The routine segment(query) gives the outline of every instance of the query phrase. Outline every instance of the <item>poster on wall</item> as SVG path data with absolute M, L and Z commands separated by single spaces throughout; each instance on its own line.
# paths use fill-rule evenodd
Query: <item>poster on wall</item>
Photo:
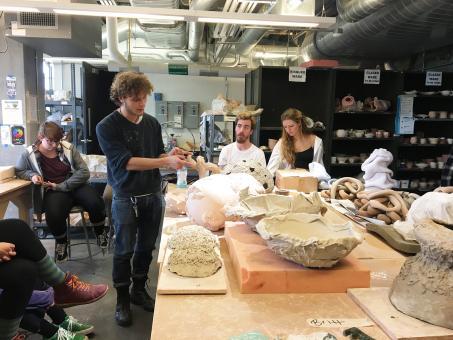
M 11 145 L 12 141 L 11 136 L 11 131 L 10 126 L 6 125 L 1 125 L 0 128 L 0 133 L 1 145 Z
M 1 103 L 2 123 L 6 125 L 22 125 L 23 123 L 22 100 L 2 100 Z
M 7 97 L 10 99 L 15 99 L 16 97 L 17 92 L 16 87 L 16 77 L 11 75 L 9 75 L 6 77 L 6 81 Z
M 25 143 L 25 130 L 23 126 L 12 126 L 11 129 L 11 140 L 13 145 L 24 145 Z

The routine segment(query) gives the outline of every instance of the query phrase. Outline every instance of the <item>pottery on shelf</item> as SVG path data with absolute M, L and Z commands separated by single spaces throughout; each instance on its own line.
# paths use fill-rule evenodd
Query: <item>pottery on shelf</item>
M 292 214 L 280 215 L 262 219 L 256 226 L 258 232 L 267 243 L 268 247 L 275 253 L 290 261 L 309 267 L 315 267 L 320 268 L 333 266 L 339 261 L 350 253 L 363 239 L 362 235 L 354 231 L 351 222 L 347 222 L 343 224 L 333 224 L 325 218 L 319 215 L 300 213 Z
M 343 138 L 347 136 L 347 131 L 343 129 L 338 129 L 336 132 L 336 136 L 340 138 Z
M 410 316 L 438 326 L 453 329 L 453 230 L 429 220 L 425 220 L 415 225 L 415 236 L 421 247 L 421 251 L 414 256 L 407 259 L 394 281 L 389 295 L 391 303 L 401 312 Z
M 416 163 L 416 165 L 415 163 L 416 167 L 422 170 L 424 169 L 429 165 L 425 163 Z
M 435 137 L 432 137 L 428 138 L 430 144 L 438 144 L 439 139 Z
M 354 111 L 356 108 L 355 98 L 353 96 L 349 95 L 344 97 L 343 97 L 341 101 L 342 110 L 345 111 Z

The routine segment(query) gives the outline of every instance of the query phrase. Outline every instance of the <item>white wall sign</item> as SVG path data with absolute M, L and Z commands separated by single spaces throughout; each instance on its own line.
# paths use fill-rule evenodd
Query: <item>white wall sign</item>
M 9 125 L 23 125 L 22 100 L 2 100 L 1 102 L 2 120 L 2 124 Z
M 404 116 L 403 116 L 399 118 L 399 119 L 397 131 L 400 134 L 414 134 L 414 121 L 415 121 L 414 117 Z
M 412 117 L 413 115 L 413 109 L 414 97 L 412 96 L 406 96 L 402 95 L 400 96 L 399 97 L 399 112 L 400 116 L 408 116 Z
M 428 71 L 427 73 L 426 71 L 426 76 L 425 85 L 428 86 L 442 86 L 442 72 L 438 72 Z
M 0 125 L 0 135 L 1 145 L 10 145 L 11 143 L 11 133 L 10 126 L 6 125 Z
M 6 81 L 7 95 L 9 99 L 15 99 L 16 97 L 17 92 L 16 87 L 16 77 L 11 75 L 9 75 L 6 77 Z
M 378 69 L 365 69 L 364 72 L 364 84 L 380 84 L 380 70 Z
M 292 82 L 306 82 L 306 68 L 300 67 L 289 67 L 289 81 Z

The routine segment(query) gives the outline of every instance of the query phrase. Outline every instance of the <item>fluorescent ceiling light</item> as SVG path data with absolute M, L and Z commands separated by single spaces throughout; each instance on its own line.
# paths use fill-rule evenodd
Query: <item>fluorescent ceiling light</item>
M 319 26 L 319 23 L 296 22 L 275 21 L 261 20 L 236 19 L 234 18 L 213 18 L 201 17 L 197 19 L 199 22 L 212 23 L 238 24 L 244 25 L 267 26 L 293 27 L 303 27 L 314 28 Z
M 42 1 L 20 0 L 0 0 L 0 10 L 4 9 L 10 11 L 29 11 L 84 16 L 107 17 L 160 20 L 232 24 L 279 27 L 310 28 L 326 29 L 332 27 L 336 22 L 336 18 L 332 17 L 322 17 L 303 15 L 284 15 L 247 13 L 225 12 L 211 11 L 148 7 L 122 6 L 102 5 L 81 3 Z M 113 0 L 103 0 L 103 3 L 109 3 Z
M 125 18 L 148 19 L 171 20 L 178 21 L 184 21 L 184 17 L 182 16 L 163 15 L 153 14 L 146 14 L 123 12 L 94 11 L 77 10 L 69 9 L 55 9 L 53 10 L 56 14 L 69 15 L 94 16 L 101 17 L 120 17 Z
M 10 6 L 4 6 L 0 5 L 0 11 L 9 12 L 40 12 L 38 8 L 28 7 Z

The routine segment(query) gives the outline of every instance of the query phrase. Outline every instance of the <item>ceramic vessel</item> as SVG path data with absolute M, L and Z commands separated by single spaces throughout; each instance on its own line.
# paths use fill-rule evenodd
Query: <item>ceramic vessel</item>
M 407 259 L 398 275 L 395 279 L 390 294 L 390 301 L 399 311 L 413 317 L 441 327 L 453 329 L 453 231 L 430 220 L 425 220 L 415 226 L 414 234 L 421 247 L 421 251 L 414 256 Z
M 336 136 L 340 138 L 342 138 L 346 137 L 347 133 L 347 131 L 343 129 L 340 129 L 336 131 Z
M 351 222 L 338 225 L 334 225 L 323 217 L 319 215 L 301 213 L 296 214 L 291 214 L 275 216 L 261 220 L 256 227 L 258 232 L 261 236 L 266 241 L 269 248 L 278 255 L 286 259 L 305 266 L 321 268 L 326 267 L 332 267 L 339 261 L 350 253 L 363 239 L 362 235 L 353 230 Z

